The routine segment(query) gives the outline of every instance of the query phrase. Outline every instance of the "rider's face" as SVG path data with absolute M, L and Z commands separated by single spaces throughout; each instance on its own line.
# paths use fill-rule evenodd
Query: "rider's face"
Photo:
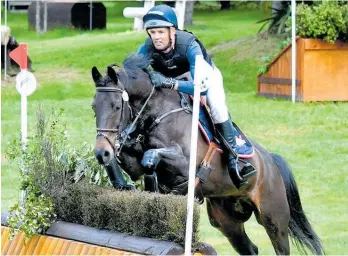
M 165 50 L 167 49 L 170 42 L 170 30 L 167 28 L 152 28 L 147 30 L 152 40 L 153 44 L 156 49 L 160 51 Z

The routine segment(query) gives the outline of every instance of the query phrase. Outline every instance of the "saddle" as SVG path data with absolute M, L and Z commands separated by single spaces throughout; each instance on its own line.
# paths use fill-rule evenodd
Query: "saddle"
M 207 106 L 201 100 L 199 115 L 199 129 L 204 138 L 208 145 L 215 142 L 217 146 L 215 150 L 222 153 L 224 148 L 219 135 L 215 127 L 209 110 Z M 234 129 L 234 133 L 236 138 L 236 142 L 239 147 L 237 148 L 238 152 L 237 153 L 238 157 L 244 159 L 251 158 L 254 154 L 254 149 L 252 144 L 238 126 L 233 122 Z M 193 97 L 185 94 L 179 93 L 181 98 L 181 106 L 187 109 L 191 109 L 193 102 Z

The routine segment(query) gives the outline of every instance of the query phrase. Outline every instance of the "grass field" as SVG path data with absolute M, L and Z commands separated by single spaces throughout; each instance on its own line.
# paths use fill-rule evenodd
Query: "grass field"
M 322 240 L 327 254 L 336 255 L 348 254 L 348 177 L 348 104 L 339 102 L 313 103 L 299 103 L 293 104 L 289 101 L 267 99 L 256 96 L 257 72 L 265 57 L 275 52 L 281 40 L 276 38 L 262 39 L 255 37 L 260 25 L 255 23 L 268 15 L 254 10 L 240 10 L 220 12 L 214 9 L 204 8 L 194 12 L 194 25 L 186 28 L 195 33 L 209 50 L 214 50 L 214 61 L 223 73 L 228 104 L 232 117 L 247 134 L 270 151 L 278 153 L 288 160 L 296 177 L 305 212 Z M 132 20 L 121 17 L 122 9 L 129 3 L 121 2 L 107 2 L 108 21 L 106 30 L 88 32 L 69 29 L 62 29 L 51 31 L 44 35 L 38 35 L 28 28 L 26 13 L 9 14 L 8 23 L 19 42 L 27 42 L 29 46 L 29 54 L 33 62 L 34 73 L 38 81 L 38 89 L 28 100 L 29 135 L 34 131 L 35 111 L 40 103 L 45 109 L 64 108 L 63 122 L 67 122 L 67 128 L 70 144 L 78 145 L 85 141 L 92 144 L 95 138 L 95 122 L 91 107 L 94 88 L 90 73 L 92 66 L 96 66 L 101 70 L 111 63 L 116 62 L 121 63 L 127 54 L 136 50 L 147 34 L 132 32 Z M 18 200 L 19 178 L 19 168 L 5 158 L 4 153 L 8 143 L 14 138 L 20 138 L 20 97 L 15 88 L 15 81 L 13 77 L 6 81 L 2 80 L 1 97 L 1 187 L 1 205 L 3 212 Z M 213 245 L 219 253 L 227 255 L 236 254 L 227 241 L 219 232 L 210 226 L 204 209 L 202 209 L 202 217 L 200 225 L 201 240 Z M 259 254 L 275 254 L 264 229 L 254 220 L 250 220 L 246 225 L 247 232 L 254 243 L 259 246 Z

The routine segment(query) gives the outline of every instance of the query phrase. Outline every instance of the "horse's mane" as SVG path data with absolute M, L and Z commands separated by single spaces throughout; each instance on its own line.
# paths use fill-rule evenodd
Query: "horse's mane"
M 134 79 L 137 79 L 139 75 L 143 73 L 143 71 L 147 69 L 151 62 L 151 60 L 148 56 L 136 54 L 137 53 L 133 53 L 129 55 L 128 55 L 126 59 L 124 60 L 123 65 L 124 70 L 128 76 Z

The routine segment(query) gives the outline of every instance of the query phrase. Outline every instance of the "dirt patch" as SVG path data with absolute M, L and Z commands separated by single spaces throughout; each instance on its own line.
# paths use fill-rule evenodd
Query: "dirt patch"
M 56 81 L 71 81 L 82 80 L 86 79 L 86 75 L 83 74 L 73 69 L 65 68 L 49 69 L 44 68 L 39 70 L 33 71 L 33 73 L 35 76 L 37 80 L 38 86 L 42 83 Z M 16 83 L 16 75 L 12 76 L 8 75 L 6 81 L 2 75 L 1 86 L 2 87 L 11 87 L 15 85 Z
M 209 55 L 210 54 L 213 54 L 218 51 L 223 51 L 228 50 L 234 48 L 235 48 L 239 45 L 248 41 L 249 41 L 255 37 L 248 37 L 246 38 L 242 38 L 227 42 L 225 42 L 215 46 L 208 50 Z
M 259 61 L 262 61 L 266 56 L 271 55 L 275 53 L 279 50 L 279 44 L 285 39 L 280 37 L 269 37 L 267 38 L 256 36 L 251 37 L 243 38 L 220 44 L 210 49 L 208 52 L 213 55 L 217 52 L 224 51 L 232 49 L 236 49 L 237 51 L 230 60 L 234 62 L 242 61 L 246 59 L 254 58 Z
M 1 155 L 1 163 L 3 164 L 7 164 L 8 162 L 8 160 L 5 155 Z

